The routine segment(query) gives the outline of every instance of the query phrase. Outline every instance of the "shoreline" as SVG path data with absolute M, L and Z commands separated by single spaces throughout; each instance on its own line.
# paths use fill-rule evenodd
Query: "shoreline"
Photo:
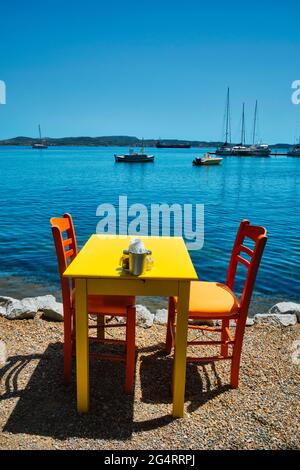
M 29 282 L 24 278 L 20 276 L 0 276 L 0 296 L 5 296 L 14 298 L 20 300 L 24 298 L 42 296 L 52 294 L 58 302 L 61 302 L 61 292 L 59 282 L 56 285 L 52 283 Z M 254 317 L 255 314 L 261 313 L 265 313 L 274 305 L 281 302 L 294 302 L 300 304 L 300 297 L 298 298 L 292 295 L 285 294 L 265 295 L 254 293 L 252 299 L 249 310 L 249 317 Z M 168 299 L 161 297 L 137 297 L 137 303 L 143 305 L 151 311 L 167 308 L 168 304 Z

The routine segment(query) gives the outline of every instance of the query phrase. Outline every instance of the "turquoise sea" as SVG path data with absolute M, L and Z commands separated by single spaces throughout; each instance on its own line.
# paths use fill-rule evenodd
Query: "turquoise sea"
M 101 203 L 118 204 L 119 195 L 127 195 L 129 204 L 142 203 L 148 206 L 152 203 L 205 204 L 205 239 L 203 249 L 189 252 L 199 275 L 203 279 L 224 281 L 230 253 L 240 219 L 247 218 L 253 223 L 264 225 L 268 230 L 269 238 L 263 259 L 255 290 L 259 299 L 300 300 L 300 158 L 277 157 L 263 158 L 225 157 L 220 167 L 192 167 L 193 156 L 205 153 L 206 149 L 145 149 L 155 155 L 155 162 L 151 164 L 116 164 L 113 157 L 114 153 L 123 153 L 129 149 L 112 147 L 55 147 L 40 151 L 25 147 L 0 147 L 0 167 L 1 173 L 0 196 L 0 294 L 21 296 L 42 293 L 57 292 L 59 288 L 55 254 L 48 218 L 69 212 L 73 215 L 79 246 L 83 245 L 90 235 L 95 232 L 97 223 L 96 208 Z

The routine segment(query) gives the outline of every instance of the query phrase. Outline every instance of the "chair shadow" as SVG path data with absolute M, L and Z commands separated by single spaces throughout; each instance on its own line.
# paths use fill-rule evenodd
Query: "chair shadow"
M 167 355 L 161 348 L 152 354 L 140 357 L 140 375 L 142 394 L 142 401 L 146 403 L 159 403 L 172 404 L 172 385 L 173 357 Z M 214 363 L 204 363 L 202 364 L 188 363 L 186 381 L 185 402 L 189 402 L 187 409 L 189 413 L 193 412 L 210 400 L 230 389 L 230 384 L 223 384 Z M 208 366 L 211 370 L 209 374 Z
M 83 415 L 77 414 L 76 407 L 75 373 L 73 369 L 72 385 L 64 386 L 62 376 L 63 348 L 61 343 L 54 343 L 49 345 L 44 354 L 21 355 L 10 357 L 7 364 L 0 372 L 0 379 L 4 380 L 5 392 L 0 397 L 0 401 L 14 397 L 19 397 L 17 404 L 5 425 L 3 431 L 13 433 L 24 433 L 32 435 L 49 436 L 62 440 L 72 437 L 102 439 L 127 439 L 131 437 L 133 430 L 133 395 L 127 395 L 123 392 L 124 378 L 124 363 L 91 361 L 90 368 L 90 386 L 91 394 L 90 412 Z M 22 390 L 17 386 L 22 372 L 32 361 L 39 361 L 26 386 Z

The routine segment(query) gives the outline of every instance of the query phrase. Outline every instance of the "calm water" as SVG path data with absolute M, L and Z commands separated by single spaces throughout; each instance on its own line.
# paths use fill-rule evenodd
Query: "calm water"
M 0 217 L 1 235 L 0 292 L 4 295 L 6 282 L 21 285 L 25 282 L 35 284 L 54 290 L 58 288 L 57 268 L 49 222 L 51 216 L 59 216 L 66 211 L 73 214 L 80 247 L 95 230 L 97 222 L 96 209 L 99 204 L 106 202 L 117 204 L 119 195 L 128 195 L 128 203 L 201 203 L 205 205 L 205 243 L 202 250 L 190 252 L 200 278 L 210 280 L 225 280 L 229 256 L 236 230 L 241 219 L 247 218 L 256 224 L 267 226 L 269 237 L 255 291 L 264 296 L 281 296 L 286 299 L 300 298 L 300 270 L 299 266 L 300 238 L 300 159 L 283 157 L 259 158 L 224 157 L 221 167 L 192 167 L 193 155 L 203 153 L 198 150 L 158 149 L 146 149 L 156 155 L 155 164 L 114 164 L 113 153 L 124 153 L 125 148 L 53 148 L 41 151 L 24 148 L 0 148 L 1 183 L 0 188 Z

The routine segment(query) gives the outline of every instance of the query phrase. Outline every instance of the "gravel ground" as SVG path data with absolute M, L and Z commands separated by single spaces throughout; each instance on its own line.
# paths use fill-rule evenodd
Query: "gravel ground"
M 126 396 L 123 392 L 124 370 L 120 363 L 91 362 L 91 412 L 79 417 L 76 412 L 75 389 L 75 375 L 71 386 L 65 387 L 62 383 L 62 325 L 37 317 L 33 320 L 10 321 L 0 317 L 0 336 L 7 344 L 9 356 L 8 363 L 0 372 L 0 449 L 192 449 L 300 449 L 299 365 L 293 364 L 289 348 L 295 340 L 300 339 L 300 325 L 282 328 L 273 326 L 257 325 L 246 329 L 242 362 L 240 388 L 232 391 L 228 386 L 228 366 L 225 362 L 202 366 L 193 364 L 188 364 L 186 394 L 186 418 L 174 420 L 170 415 L 171 409 L 170 383 L 172 360 L 163 353 L 165 327 L 155 326 L 147 330 L 137 328 L 138 353 L 134 396 Z

